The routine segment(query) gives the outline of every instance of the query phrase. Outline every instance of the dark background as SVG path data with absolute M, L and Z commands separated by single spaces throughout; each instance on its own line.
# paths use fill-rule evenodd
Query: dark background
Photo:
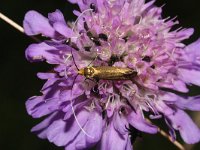
M 41 121 L 40 119 L 33 119 L 26 113 L 25 106 L 25 102 L 28 97 L 39 94 L 39 90 L 41 89 L 43 82 L 36 77 L 36 72 L 46 71 L 50 68 L 44 63 L 40 63 L 32 64 L 26 61 L 24 54 L 26 47 L 30 44 L 34 42 L 33 40 L 16 30 L 6 23 L 0 20 L 0 150 L 59 150 L 64 148 L 58 148 L 52 144 L 45 140 L 40 139 L 30 132 L 31 127 L 32 127 Z M 65 0 L 0 0 L 0 12 L 3 13 L 21 25 L 25 14 L 29 10 L 36 10 L 46 16 L 48 12 L 52 12 L 56 9 L 60 9 L 65 15 L 66 19 L 73 20 L 72 8 L 73 9 L 77 7 L 70 4 Z M 165 3 L 163 16 L 165 17 L 169 16 L 173 17 L 178 16 L 181 26 L 187 28 L 192 27 L 196 30 L 190 40 L 184 42 L 189 43 L 195 41 L 200 35 L 200 0 L 170 0 L 166 1 L 162 0 L 157 0 L 156 5 L 160 6 Z M 153 150 L 176 150 L 177 148 L 167 140 L 159 135 L 144 135 L 143 139 L 137 141 L 135 149 L 142 150 L 150 149 Z M 193 95 L 200 94 L 200 91 L 198 87 L 193 87 L 190 94 Z M 200 149 L 200 143 L 193 146 L 187 146 L 187 150 L 196 150 Z M 197 123 L 198 121 L 198 112 L 191 114 L 194 118 Z

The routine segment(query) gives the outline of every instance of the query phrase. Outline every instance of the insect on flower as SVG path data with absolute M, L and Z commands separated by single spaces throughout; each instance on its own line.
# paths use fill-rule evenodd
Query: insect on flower
M 71 54 L 79 75 L 84 75 L 86 78 L 98 80 L 102 79 L 107 80 L 130 80 L 137 75 L 137 72 L 135 70 L 128 68 L 119 67 L 107 66 L 100 66 L 96 67 L 94 66 L 90 67 L 89 64 L 87 67 L 79 69 L 80 68 L 78 68 L 71 50 Z M 93 43 L 97 46 L 101 46 L 99 39 L 101 39 L 105 41 L 107 41 L 107 37 L 106 34 L 101 33 L 98 37 L 94 37 L 90 31 L 89 32 L 89 28 L 85 20 L 84 23 L 84 27 L 87 33 L 86 34 Z M 97 11 L 95 5 L 96 4 L 91 3 L 90 5 L 90 9 L 88 9 L 82 12 L 77 19 L 74 24 L 73 29 L 74 31 L 76 23 L 79 21 L 80 17 L 84 15 L 84 13 L 87 13 L 88 11 L 95 12 Z M 71 40 L 69 38 L 66 43 L 72 46 Z M 99 56 L 97 55 L 93 61 Z M 92 63 L 91 61 L 90 65 Z M 74 46 L 74 43 L 73 44 Z
M 90 66 L 90 64 L 98 58 L 98 55 L 96 55 L 96 56 L 93 60 L 87 67 L 79 69 L 75 61 L 72 50 L 71 48 L 71 53 L 73 61 L 75 66 L 78 71 L 78 73 L 77 75 L 82 75 L 87 79 L 94 81 L 96 84 L 93 88 L 93 90 L 94 92 L 98 90 L 98 81 L 101 80 L 131 80 L 131 81 L 137 76 L 137 72 L 135 70 L 128 68 L 119 67 L 111 66 Z M 107 37 L 105 34 L 101 33 L 98 38 L 93 36 L 91 32 L 90 32 L 86 22 L 84 22 L 84 27 L 87 32 L 86 34 L 91 41 L 97 46 L 101 46 L 101 43 L 99 39 L 101 39 L 105 41 L 107 41 Z M 92 3 L 90 6 L 91 9 L 86 10 L 80 14 L 80 15 L 77 19 L 74 24 L 73 31 L 75 28 L 75 26 L 78 21 L 83 14 L 89 11 L 95 12 L 95 5 Z M 83 128 L 81 127 L 79 122 L 76 116 L 74 109 L 72 99 L 71 101 L 71 105 L 74 116 L 79 126 L 83 133 L 90 137 L 92 137 L 91 135 L 87 134 Z M 76 45 L 73 43 L 71 43 L 71 39 L 67 39 L 66 44 L 68 44 L 73 47 L 72 45 Z M 72 85 L 71 93 L 71 97 L 73 97 L 73 87 Z M 73 84 L 75 81 L 77 76 L 74 79 Z M 74 48 L 77 50 L 78 50 L 78 48 Z M 79 35 L 77 38 L 80 37 Z
M 162 7 L 158 7 L 154 5 L 154 1 L 134 0 L 70 0 L 70 2 L 75 3 L 79 5 L 80 11 L 73 11 L 77 18 L 74 23 L 67 24 L 62 13 L 58 10 L 49 14 L 47 19 L 36 11 L 30 11 L 25 15 L 24 24 L 25 33 L 29 35 L 34 35 L 41 34 L 52 39 L 38 44 L 33 44 L 28 47 L 26 51 L 26 56 L 29 61 L 45 61 L 50 64 L 56 64 L 53 73 L 42 73 L 38 74 L 39 78 L 47 80 L 43 88 L 41 96 L 34 96 L 29 99 L 26 104 L 27 110 L 29 114 L 36 118 L 46 115 L 50 116 L 41 123 L 33 128 L 32 131 L 37 133 L 40 138 L 47 139 L 58 146 L 62 146 L 68 149 L 85 149 L 96 148 L 102 150 L 111 150 L 116 149 L 125 150 L 132 150 L 131 142 L 135 140 L 135 136 L 129 135 L 138 131 L 154 134 L 158 132 L 159 128 L 145 119 L 158 119 L 162 118 L 167 125 L 170 135 L 174 140 L 176 137 L 175 131 L 178 131 L 185 142 L 190 144 L 199 142 L 200 138 L 200 130 L 184 110 L 200 110 L 200 100 L 199 96 L 182 97 L 180 93 L 189 93 L 188 86 L 192 84 L 200 85 L 199 61 L 199 41 L 187 46 L 181 42 L 190 37 L 193 33 L 193 29 L 181 29 L 173 30 L 172 26 L 178 23 L 176 20 L 162 17 Z M 194 75 L 191 78 L 190 73 Z M 87 83 L 85 79 L 89 79 Z

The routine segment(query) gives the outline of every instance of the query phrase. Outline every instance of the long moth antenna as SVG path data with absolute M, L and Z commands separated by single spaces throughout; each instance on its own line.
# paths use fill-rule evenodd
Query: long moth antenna
M 72 85 L 73 85 L 71 90 L 71 94 L 70 103 L 72 111 L 73 114 L 77 124 L 82 132 L 87 136 L 91 138 L 95 138 L 93 137 L 86 132 L 81 125 L 76 115 L 75 110 L 73 105 L 73 101 L 72 96 L 73 98 L 73 92 L 74 84 L 78 76 L 79 75 L 77 75 L 74 80 Z M 93 11 L 93 9 L 87 9 L 83 11 L 78 17 L 74 23 L 72 30 L 74 33 L 75 27 L 76 25 L 79 20 L 86 12 Z M 74 64 L 79 72 L 79 70 L 80 70 L 77 65 L 75 61 L 72 49 L 71 47 L 71 52 L 72 58 L 74 62 Z
M 73 32 L 74 30 L 76 25 L 79 20 L 86 12 L 93 11 L 93 9 L 89 8 L 91 9 L 87 9 L 82 12 L 78 17 L 74 23 L 72 30 Z
M 98 53 L 88 65 L 89 66 L 95 61 L 98 56 Z
M 72 58 L 74 62 L 74 64 L 79 72 L 79 70 L 80 70 L 77 65 L 74 58 L 72 50 L 72 49 L 71 47 L 71 52 Z
M 92 9 L 87 9 L 83 11 L 78 17 L 74 23 L 72 30 L 74 32 L 75 27 L 80 18 L 87 12 L 92 11 L 94 10 Z M 71 50 L 72 58 L 77 69 L 79 72 L 79 69 L 75 61 L 73 54 L 72 49 Z M 76 38 L 78 38 L 77 36 Z M 73 37 L 72 36 L 72 38 L 73 38 Z
M 79 122 L 77 116 L 76 116 L 74 108 L 72 99 L 73 95 L 72 91 L 73 91 L 75 80 L 77 79 L 78 75 L 77 75 L 74 80 L 72 86 L 73 84 L 71 91 L 70 103 L 73 114 L 77 124 L 78 124 L 79 127 L 82 132 L 87 136 L 91 138 L 95 138 L 94 137 L 88 134 L 83 128 Z

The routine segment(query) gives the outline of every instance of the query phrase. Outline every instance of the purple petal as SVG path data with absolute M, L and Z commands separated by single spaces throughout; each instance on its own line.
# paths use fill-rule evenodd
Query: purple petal
M 74 104 L 73 107 L 75 111 L 76 112 L 80 110 L 84 107 L 87 106 L 88 102 L 88 101 L 83 98 L 79 100 L 81 101 L 78 103 L 76 102 L 75 106 Z M 61 110 L 66 113 L 65 114 L 65 115 L 63 119 L 66 120 L 70 118 L 73 114 L 72 107 L 71 105 L 67 105 Z M 69 103 L 68 104 L 72 103 L 69 101 L 68 101 Z
M 26 101 L 26 107 L 28 114 L 32 116 L 34 118 L 39 118 L 43 116 L 47 115 L 53 112 L 58 109 L 58 108 L 60 104 L 58 98 L 54 98 L 46 100 L 45 101 L 44 97 L 40 96 L 35 96 L 31 98 Z
M 200 71 L 189 69 L 191 70 L 185 69 L 180 69 L 182 68 L 178 69 L 178 75 L 180 79 L 189 84 L 190 83 L 200 86 L 200 79 L 199 81 L 200 77 Z
M 71 90 L 64 90 L 60 92 L 60 98 L 58 98 L 62 101 L 68 101 L 74 99 L 75 97 L 72 98 Z
M 56 76 L 56 74 L 54 73 L 37 73 L 37 77 L 41 79 L 46 80 L 51 78 L 55 78 Z
M 46 44 L 47 43 L 41 43 L 37 44 L 31 44 L 26 50 L 26 58 L 30 61 L 32 62 L 37 61 L 41 61 L 46 60 L 48 63 L 53 64 L 58 64 L 63 61 L 60 57 L 59 51 L 55 48 Z
M 165 94 L 159 97 L 159 99 L 161 99 L 162 101 L 171 102 L 169 103 L 173 102 L 172 103 L 176 101 L 177 101 L 177 95 L 172 93 L 165 93 Z
M 48 14 L 48 18 L 51 24 L 53 24 L 57 22 L 61 22 L 60 23 L 66 24 L 64 17 L 61 11 L 57 9 L 56 11 Z
M 142 11 L 144 11 L 150 7 L 152 7 L 152 6 L 155 2 L 155 0 L 151 0 L 151 1 L 143 5 L 145 6 L 142 7 Z
M 83 149 L 93 146 L 91 145 L 95 145 L 100 139 L 102 135 L 102 117 L 98 112 L 94 111 L 92 112 L 91 112 L 87 122 L 85 126 L 85 129 L 86 133 L 90 136 L 88 136 L 84 134 L 84 135 L 76 144 L 76 148 L 79 149 Z
M 176 105 L 178 107 L 182 109 L 186 109 L 195 111 L 199 111 L 200 109 L 200 96 L 188 97 L 185 98 L 183 97 L 178 96 L 172 93 L 168 93 L 164 95 L 160 98 L 165 101 L 167 101 L 165 102 L 171 104 L 171 103 Z
M 37 12 L 32 10 L 27 13 L 26 14 L 23 22 L 23 26 L 26 34 L 31 36 L 33 35 L 42 34 L 44 36 L 53 38 L 55 34 L 55 31 L 50 24 L 47 18 L 43 16 Z
M 101 137 L 102 133 L 102 127 L 103 125 L 102 116 L 100 115 L 101 114 L 95 111 L 94 111 L 92 112 L 91 112 L 90 116 L 86 125 L 86 130 L 88 134 L 93 136 L 93 138 L 91 138 L 87 136 L 86 139 L 87 143 L 95 143 L 99 141 Z
M 56 112 L 52 114 L 40 123 L 32 128 L 31 131 L 32 132 L 36 133 L 38 136 L 39 137 L 43 139 L 46 139 L 47 137 L 46 133 L 47 129 L 54 121 L 59 119 L 62 118 L 63 115 L 59 113 Z
M 75 97 L 77 97 L 83 94 L 85 91 L 86 90 L 83 84 L 79 83 L 75 83 L 73 86 L 72 92 L 72 96 Z
M 143 117 L 142 117 L 140 113 L 135 113 L 133 110 L 128 117 L 128 119 L 127 117 L 129 123 L 135 128 L 141 131 L 153 134 L 157 133 L 157 127 L 152 125 L 145 121 Z
M 186 85 L 183 81 L 179 80 L 177 80 L 173 82 L 174 88 L 172 89 L 174 89 L 181 92 L 187 93 L 189 91 Z
M 158 111 L 161 112 L 166 116 L 174 114 L 175 111 L 169 107 L 167 105 L 164 101 L 160 100 L 155 104 L 157 105 L 155 105 Z
M 127 130 L 126 127 L 128 127 L 128 123 L 125 117 L 124 116 L 120 116 L 119 113 L 115 113 L 114 117 L 114 121 L 115 120 L 113 125 L 114 125 L 115 130 L 119 132 L 119 133 L 123 135 L 126 134 L 127 134 Z
M 57 22 L 53 24 L 54 29 L 59 33 L 67 38 L 70 38 L 74 36 L 75 38 L 74 32 L 73 34 L 72 28 L 71 30 L 68 26 L 67 28 L 67 25 L 64 24 L 59 22 Z
M 185 46 L 184 53 L 184 59 L 187 61 L 192 62 L 198 64 L 200 64 L 199 55 L 200 57 L 200 50 L 199 52 L 200 46 L 200 39 L 198 39 L 198 40 L 194 42 L 186 47 Z
M 64 120 L 60 120 L 55 122 L 48 128 L 47 135 L 48 140 L 59 146 L 64 146 L 68 144 L 74 140 L 79 133 L 80 132 L 81 132 L 77 122 L 75 121 L 74 117 L 73 117 L 66 121 Z M 82 127 L 84 127 L 85 124 L 88 119 L 89 113 L 90 112 L 84 111 L 83 110 L 77 114 L 76 115 L 79 122 Z
M 170 120 L 172 124 L 173 128 L 174 128 L 180 132 L 181 136 L 186 143 L 191 144 L 198 143 L 196 142 L 200 141 L 200 131 L 199 129 L 189 116 L 183 111 L 181 110 L 177 110 L 174 114 L 167 116 Z
M 61 12 L 62 11 L 56 10 L 55 12 L 51 13 L 48 14 L 48 17 L 50 22 L 56 31 L 62 35 L 63 35 L 67 38 L 69 38 L 73 36 L 73 34 L 72 29 L 69 28 L 66 23 L 63 15 Z
M 52 142 L 58 146 L 64 146 L 66 143 L 65 144 L 67 137 L 66 133 L 67 125 L 71 123 L 70 121 L 67 122 L 63 120 L 56 120 L 58 121 L 54 121 L 50 126 L 47 131 L 47 137 L 50 142 Z
M 175 103 L 178 107 L 182 109 L 186 109 L 195 111 L 199 111 L 200 109 L 200 96 L 196 96 L 194 97 L 190 97 L 186 99 L 182 98 L 179 98 L 177 102 L 176 100 L 176 103 Z
M 133 148 L 132 144 L 130 140 L 130 138 L 128 138 L 126 146 L 126 149 L 124 150 L 133 150 Z
M 99 149 L 104 150 L 122 150 L 126 148 L 127 141 L 128 137 L 128 134 L 124 135 L 120 135 L 114 128 L 113 123 L 112 121 L 106 128 L 104 132 L 100 143 L 99 144 Z
M 181 41 L 185 39 L 187 39 L 194 33 L 194 29 L 193 28 L 189 28 L 187 29 L 183 29 L 177 32 L 176 36 L 176 40 L 179 39 L 177 40 Z
M 55 97 L 56 94 L 56 97 L 60 97 L 58 95 L 60 92 L 60 88 L 58 84 L 59 84 L 59 82 L 57 78 L 51 78 L 47 80 L 43 86 L 41 90 L 42 93 L 45 94 L 45 98 L 50 98 Z

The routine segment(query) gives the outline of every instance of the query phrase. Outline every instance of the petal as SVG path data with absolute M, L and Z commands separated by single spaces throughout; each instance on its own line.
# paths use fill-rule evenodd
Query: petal
M 178 107 L 182 109 L 186 109 L 195 111 L 199 111 L 200 109 L 200 96 L 188 97 L 181 97 L 176 95 L 172 93 L 168 93 L 166 94 L 161 97 L 159 97 L 163 100 L 167 102 L 165 103 L 174 104 Z
M 59 103 L 59 99 L 57 98 L 52 98 L 47 100 L 42 96 L 35 96 L 33 97 L 32 97 L 26 101 L 26 107 L 28 114 L 32 116 L 34 118 L 39 118 L 43 116 L 47 115 L 53 112 L 58 109 L 60 104 Z
M 145 121 L 141 114 L 139 113 L 135 113 L 133 110 L 128 117 L 128 119 L 127 117 L 129 123 L 135 128 L 139 130 L 144 132 L 153 134 L 157 133 L 157 127 L 152 125 Z
M 46 80 L 51 78 L 55 78 L 56 76 L 56 74 L 54 73 L 37 73 L 37 77 L 41 79 Z
M 39 137 L 43 139 L 46 139 L 47 137 L 46 133 L 47 129 L 54 121 L 59 119 L 63 117 L 63 114 L 56 112 L 52 114 L 40 123 L 32 128 L 31 131 L 32 132 L 36 133 L 38 136 Z
M 133 148 L 132 144 L 130 140 L 130 138 L 128 138 L 126 146 L 126 150 L 133 150 Z
M 152 6 L 155 2 L 155 0 L 151 0 L 151 1 L 143 5 L 145 6 L 142 7 L 142 11 L 144 11 L 149 8 L 150 7 L 154 7 Z M 148 11 L 149 10 L 147 10 L 147 11 Z
M 67 105 L 61 110 L 66 113 L 65 114 L 65 115 L 63 119 L 65 120 L 69 118 L 74 115 L 72 109 L 72 105 L 73 105 L 74 111 L 76 112 L 80 110 L 86 106 L 88 105 L 88 101 L 86 100 L 82 97 L 83 98 L 78 99 L 81 101 L 77 102 L 78 101 L 74 102 L 75 104 L 70 105 L 69 105 L 71 102 L 72 101 L 67 101 L 69 102 L 68 105 Z
M 87 143 L 95 143 L 99 141 L 101 137 L 102 133 L 102 127 L 103 125 L 102 116 L 100 115 L 101 114 L 95 111 L 93 111 L 90 115 L 90 116 L 86 125 L 86 130 L 89 135 L 94 135 L 93 138 L 91 138 L 87 136 L 86 139 Z
M 177 95 L 172 93 L 166 93 L 164 94 L 159 96 L 159 98 L 160 100 L 168 102 L 173 103 L 176 101 L 177 101 Z
M 174 114 L 175 111 L 169 107 L 167 105 L 163 100 L 158 100 L 160 101 L 157 101 L 156 105 L 155 105 L 158 111 L 161 112 L 166 116 Z
M 48 17 L 50 22 L 55 30 L 62 35 L 68 38 L 71 38 L 73 35 L 73 33 L 72 29 L 69 28 L 66 23 L 63 15 L 61 11 L 59 10 L 54 11 L 56 12 L 50 13 L 49 12 Z
M 104 150 L 122 150 L 126 148 L 127 141 L 128 137 L 128 134 L 124 135 L 120 135 L 114 128 L 113 123 L 112 121 L 106 128 L 103 134 L 102 139 L 98 146 L 99 146 L 99 149 Z
M 186 109 L 195 111 L 199 111 L 200 109 L 200 96 L 193 96 L 195 97 L 190 97 L 186 99 L 182 98 L 178 98 L 178 102 L 177 100 L 175 103 L 178 107 L 182 109 Z
M 55 31 L 50 24 L 47 18 L 46 18 L 37 12 L 32 10 L 27 13 L 26 14 L 23 22 L 23 26 L 26 34 L 31 36 L 33 35 L 42 34 L 44 36 L 53 38 L 55 34 Z
M 48 18 L 51 24 L 53 24 L 57 22 L 59 22 L 65 24 L 66 24 L 64 17 L 61 11 L 57 9 L 55 12 L 49 13 L 48 14 Z
M 74 118 L 75 117 L 71 117 L 70 119 L 66 121 L 64 120 L 59 120 L 54 122 L 48 129 L 47 133 L 47 137 L 50 142 L 52 142 L 58 146 L 64 146 L 68 144 L 69 144 L 76 139 L 76 136 L 82 132 L 79 127 L 78 124 Z M 83 110 L 77 114 L 76 115 L 78 121 L 82 128 L 85 124 L 88 119 L 89 113 L 89 112 Z
M 83 137 L 81 138 L 80 139 L 76 144 L 76 148 L 79 149 L 85 149 L 95 145 L 101 138 L 102 134 L 102 122 L 103 124 L 102 118 L 100 114 L 101 113 L 99 113 L 95 111 L 91 112 L 87 122 L 85 126 L 85 130 L 88 135 L 81 136 Z
M 50 46 L 45 43 L 40 43 L 38 44 L 31 44 L 26 50 L 26 57 L 29 61 L 33 62 L 38 61 L 42 61 L 46 60 L 48 63 L 53 64 L 60 64 L 58 63 L 63 62 L 62 58 L 60 58 L 59 50 L 58 50 L 54 47 Z
M 186 86 L 186 85 L 183 81 L 179 80 L 177 80 L 173 82 L 174 88 L 172 89 L 174 89 L 181 92 L 187 93 L 189 91 L 187 87 Z
M 183 29 L 177 32 L 176 35 L 176 40 L 183 41 L 181 40 L 187 39 L 194 33 L 194 29 L 193 28 L 189 28 L 187 29 Z
M 54 121 L 50 126 L 47 131 L 47 137 L 50 142 L 52 142 L 58 146 L 63 146 L 67 143 L 65 143 L 67 138 L 66 132 L 67 126 L 68 126 L 72 123 L 72 119 L 67 121 L 67 122 L 61 119 L 60 120 Z
M 71 30 L 68 26 L 67 28 L 67 25 L 59 22 L 57 22 L 53 24 L 54 29 L 59 33 L 67 38 L 75 37 L 73 38 L 77 37 L 76 36 L 72 30 L 72 28 Z
M 76 83 L 73 85 L 72 94 L 73 97 L 77 97 L 83 94 L 85 91 L 86 90 L 83 84 L 78 82 L 79 83 Z
M 199 129 L 192 120 L 185 112 L 181 110 L 177 110 L 174 114 L 167 116 L 170 120 L 172 124 L 173 128 L 174 128 L 180 132 L 181 136 L 186 143 L 191 144 L 198 143 L 196 142 L 200 141 L 200 131 Z
M 120 116 L 119 113 L 115 113 L 114 118 L 115 122 L 114 120 L 114 127 L 117 132 L 119 132 L 119 134 L 123 134 L 121 135 L 127 134 L 127 131 L 126 127 L 128 127 L 128 123 L 125 117 L 124 116 Z
M 198 64 L 200 64 L 199 55 L 200 57 L 200 50 L 199 52 L 200 46 L 200 39 L 199 39 L 196 41 L 184 48 L 184 54 L 183 52 L 184 56 L 184 59 L 187 61 L 192 62 Z
M 72 95 L 71 90 L 64 90 L 60 92 L 60 96 L 59 97 L 61 98 L 58 98 L 62 101 L 68 101 L 74 99 L 74 96 L 72 99 Z
M 41 91 L 45 96 L 45 98 L 50 98 L 54 96 L 54 98 L 57 93 L 57 96 L 60 92 L 60 88 L 58 84 L 61 82 L 56 78 L 51 78 L 47 80 L 43 86 L 41 90 Z
M 200 71 L 189 69 L 191 70 L 185 69 L 183 69 L 179 68 L 178 71 L 178 75 L 180 79 L 189 84 L 190 83 L 200 86 L 200 79 L 199 81 L 200 77 Z

